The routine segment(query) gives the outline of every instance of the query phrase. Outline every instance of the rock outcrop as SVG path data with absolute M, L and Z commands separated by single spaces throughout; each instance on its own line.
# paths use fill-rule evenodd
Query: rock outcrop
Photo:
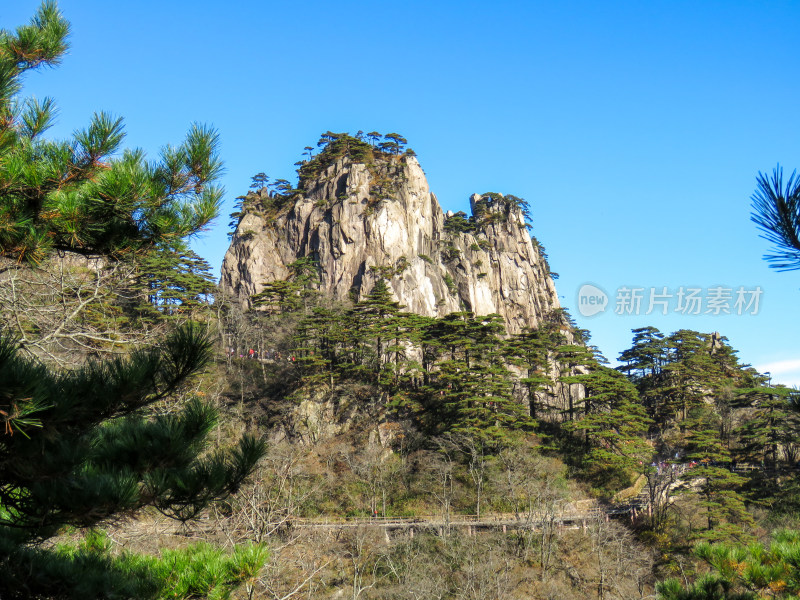
M 279 195 L 263 189 L 246 195 L 242 214 L 223 264 L 221 284 L 223 291 L 246 306 L 265 283 L 289 277 L 289 265 L 308 255 L 318 264 L 321 289 L 341 300 L 365 297 L 379 277 L 386 277 L 397 299 L 409 311 L 428 316 L 440 316 L 465 309 L 479 315 L 496 313 L 504 317 L 510 334 L 535 326 L 560 306 L 544 254 L 525 226 L 523 204 L 514 197 L 495 194 L 473 195 L 471 202 L 472 215 L 443 213 L 415 156 L 395 156 L 378 153 L 365 159 L 344 154 L 317 160 L 313 169 L 301 170 L 300 189 Z

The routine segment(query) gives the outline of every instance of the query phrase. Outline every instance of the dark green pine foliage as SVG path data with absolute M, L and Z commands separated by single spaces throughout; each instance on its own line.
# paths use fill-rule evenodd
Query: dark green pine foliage
M 716 375 L 713 371 L 714 365 L 710 357 L 710 350 L 707 337 L 689 330 L 681 330 L 666 337 L 665 342 L 669 361 L 663 368 L 665 379 L 661 392 L 663 400 L 662 407 L 665 414 L 656 416 L 670 417 L 679 423 L 681 430 L 685 430 L 688 417 L 691 410 L 703 404 L 704 400 L 712 394 L 712 386 L 716 385 Z
M 512 337 L 507 343 L 505 353 L 510 363 L 524 370 L 524 375 L 519 382 L 524 386 L 525 394 L 531 418 L 536 419 L 540 410 L 540 396 L 549 392 L 553 385 L 550 373 L 551 366 L 549 361 L 552 351 L 565 343 L 565 339 L 558 323 L 544 322 L 537 328 L 529 330 Z
M 648 377 L 653 378 L 660 374 L 666 359 L 665 352 L 664 336 L 656 327 L 648 326 L 631 330 L 634 334 L 632 347 L 620 353 L 620 360 L 626 364 L 619 367 L 620 371 L 627 374 L 634 382 Z
M 120 257 L 152 247 L 164 240 L 182 238 L 203 229 L 217 214 L 223 190 L 211 184 L 223 168 L 217 155 L 218 135 L 206 127 L 194 125 L 182 145 L 165 147 L 157 161 L 148 161 L 141 150 L 127 150 L 116 156 L 124 139 L 122 120 L 105 113 L 96 113 L 87 128 L 77 131 L 71 140 L 57 141 L 43 138 L 56 112 L 53 101 L 19 98 L 22 77 L 27 71 L 58 63 L 66 50 L 69 25 L 52 1 L 43 3 L 30 24 L 13 31 L 0 30 L 0 254 L 17 260 L 36 263 L 44 259 L 52 249 Z
M 727 344 L 725 339 L 689 330 L 680 330 L 662 338 L 660 332 L 638 329 L 634 347 L 622 354 L 628 364 L 620 369 L 629 371 L 651 416 L 660 432 L 676 425 L 683 434 L 687 429 L 686 422 L 692 410 L 709 402 L 728 403 L 741 375 L 741 368 L 738 364 L 735 353 Z
M 730 412 L 736 389 L 743 386 L 744 372 L 726 338 L 715 335 L 704 334 L 689 330 L 681 330 L 666 336 L 651 326 L 634 330 L 634 342 L 632 347 L 621 354 L 620 359 L 626 363 L 617 369 L 625 372 L 638 389 L 640 397 L 654 423 L 655 430 L 661 434 L 676 426 L 683 434 L 687 431 L 686 421 L 694 408 L 710 403 L 716 403 L 719 412 Z M 730 432 L 723 427 L 723 434 L 726 440 Z
M 564 423 L 564 430 L 573 434 L 580 440 L 579 452 L 570 459 L 580 466 L 582 472 L 596 482 L 609 482 L 616 479 L 624 485 L 628 477 L 635 472 L 640 472 L 652 454 L 652 447 L 643 439 L 651 422 L 639 400 L 635 386 L 616 370 L 598 364 L 591 366 L 588 373 L 578 375 L 570 379 L 584 386 L 585 394 L 575 419 Z
M 350 346 L 346 320 L 343 311 L 324 307 L 317 306 L 299 322 L 294 339 L 295 346 L 294 351 L 295 362 L 301 370 L 303 380 L 313 385 L 321 383 L 333 388 L 349 371 L 351 357 L 348 352 Z
M 726 444 L 721 438 L 719 416 L 708 405 L 695 407 L 685 422 L 688 433 L 686 439 L 686 461 L 694 465 L 684 473 L 683 479 L 692 486 L 688 489 L 699 495 L 698 503 L 702 510 L 706 528 L 696 533 L 696 538 L 708 541 L 718 541 L 728 539 L 746 540 L 750 538 L 748 530 L 753 524 L 753 520 L 746 508 L 744 499 L 740 491 L 747 478 L 731 471 L 731 454 Z
M 795 391 L 785 387 L 775 387 L 764 385 L 766 377 L 760 376 L 756 382 L 762 385 L 736 390 L 740 394 L 737 403 L 751 410 L 749 417 L 734 432 L 738 442 L 737 455 L 745 462 L 764 465 L 768 469 L 777 470 L 783 458 L 781 450 L 791 448 L 798 443 L 798 417 L 790 400 Z
M 696 539 L 717 540 L 731 536 L 746 539 L 753 520 L 746 509 L 743 488 L 746 478 L 732 471 L 731 445 L 737 441 L 731 435 L 732 413 L 737 396 L 748 396 L 747 390 L 755 381 L 739 364 L 734 351 L 723 337 L 683 329 L 665 337 L 652 327 L 635 330 L 634 346 L 621 355 L 626 364 L 620 370 L 627 372 L 643 396 L 649 415 L 655 422 L 654 430 L 658 435 L 658 442 L 669 448 L 681 450 L 682 462 L 694 465 L 682 474 L 685 485 L 682 493 L 696 494 L 703 521 L 699 531 L 695 535 Z
M 760 172 L 757 177 L 757 189 L 751 198 L 753 211 L 750 218 L 762 230 L 762 237 L 772 243 L 774 248 L 773 253 L 764 257 L 772 267 L 782 271 L 800 269 L 800 180 L 794 171 L 784 185 L 782 168 L 778 165 L 770 177 Z
M 364 366 L 379 382 L 388 383 L 396 380 L 399 364 L 404 354 L 403 340 L 407 337 L 404 332 L 402 306 L 394 300 L 391 290 L 385 278 L 379 278 L 368 295 L 354 306 L 351 315 L 355 325 L 363 332 L 364 339 L 370 341 L 370 347 L 364 349 L 363 354 L 367 359 Z
M 391 290 L 385 279 L 379 278 L 366 297 L 347 310 L 314 305 L 309 311 L 303 309 L 305 315 L 300 322 L 295 339 L 296 360 L 308 382 L 326 382 L 332 386 L 342 379 L 359 379 L 378 384 L 394 393 L 405 376 L 406 366 L 405 353 L 412 329 L 400 304 L 393 299 Z M 279 289 L 283 298 L 290 292 L 291 303 L 283 301 L 288 310 L 300 310 L 298 293 L 303 291 L 297 283 L 303 280 L 299 278 L 270 284 L 256 298 L 259 303 Z
M 419 361 L 410 359 L 403 344 L 403 353 L 397 355 L 401 359 L 395 369 L 397 380 L 391 390 L 391 406 L 401 414 L 422 422 L 426 408 L 430 405 L 429 398 L 434 370 L 438 354 L 435 342 L 426 333 L 434 327 L 438 319 L 412 313 L 405 313 L 398 325 L 406 340 L 418 351 L 412 354 L 419 356 Z M 397 345 L 402 338 L 397 338 L 393 344 Z
M 562 407 L 562 420 L 569 422 L 577 418 L 581 411 L 580 403 L 573 394 L 569 393 L 572 384 L 582 384 L 580 375 L 592 370 L 597 364 L 594 354 L 591 349 L 578 343 L 568 343 L 557 347 L 554 353 L 555 362 L 559 369 L 558 382 L 562 384 L 560 387 L 561 393 L 560 403 Z
M 580 395 L 571 394 L 562 400 L 561 417 L 562 422 L 555 440 L 565 455 L 568 463 L 596 486 L 608 489 L 627 485 L 633 473 L 640 472 L 652 454 L 652 448 L 644 439 L 650 423 L 635 386 L 621 373 L 604 365 L 606 360 L 595 347 L 573 344 L 564 344 L 556 348 L 554 355 L 560 371 L 559 381 L 565 394 L 567 385 L 574 391 L 578 385 L 584 392 Z
M 780 512 L 795 512 L 800 492 L 800 483 L 794 475 L 795 464 L 800 457 L 800 414 L 797 409 L 797 391 L 788 388 L 767 385 L 767 377 L 754 373 L 749 381 L 750 387 L 738 389 L 737 405 L 748 415 L 732 433 L 736 443 L 734 456 L 736 460 L 751 467 L 744 473 L 750 480 L 746 488 L 749 498 L 761 504 L 765 504 Z
M 0 433 L 0 541 L 0 595 L 11 598 L 13 590 L 25 589 L 31 594 L 68 591 L 64 587 L 82 565 L 66 561 L 62 580 L 39 581 L 30 568 L 39 561 L 47 562 L 50 549 L 29 550 L 28 545 L 53 537 L 63 526 L 92 527 L 151 505 L 172 518 L 189 520 L 211 502 L 235 492 L 263 454 L 263 443 L 246 436 L 232 452 L 202 455 L 216 421 L 216 411 L 194 399 L 182 410 L 167 416 L 145 416 L 143 410 L 154 402 L 171 397 L 189 377 L 209 362 L 212 353 L 210 339 L 196 326 L 186 326 L 177 330 L 158 348 L 134 352 L 126 359 L 91 363 L 78 371 L 54 373 L 41 365 L 22 358 L 9 338 L 0 339 L 0 410 L 6 433 Z
M 532 428 L 535 424 L 524 405 L 513 398 L 510 374 L 505 365 L 502 349 L 504 328 L 500 315 L 476 316 L 468 312 L 451 314 L 435 321 L 425 333 L 425 343 L 438 354 L 435 370 L 431 373 L 426 390 L 428 395 L 425 417 L 431 430 L 469 433 L 486 440 L 501 441 L 515 430 Z
M 216 287 L 210 264 L 182 244 L 174 244 L 170 246 L 159 246 L 143 255 L 139 260 L 136 278 L 137 292 L 144 295 L 145 303 L 137 305 L 145 317 L 149 315 L 157 317 L 182 315 L 186 316 L 201 306 L 208 305 Z
M 665 386 L 665 377 L 662 370 L 667 361 L 667 349 L 664 335 L 657 328 L 649 326 L 632 330 L 634 334 L 632 347 L 620 353 L 620 361 L 625 363 L 616 368 L 625 374 L 636 386 L 643 404 L 647 407 L 648 413 L 655 418 L 663 418 L 665 410 L 663 406 L 663 390 Z
M 298 188 L 306 191 L 311 181 L 315 180 L 324 169 L 341 158 L 348 157 L 357 163 L 371 164 L 376 155 L 382 155 L 381 151 L 369 143 L 344 133 L 336 133 L 328 132 L 322 135 L 318 145 L 322 148 L 321 152 L 302 164 L 298 170 L 299 180 Z M 373 134 L 367 134 L 371 138 Z
M 468 217 L 464 211 L 459 211 L 451 216 L 446 218 L 443 227 L 445 232 L 452 234 L 467 233 L 473 233 L 479 230 L 474 217 Z
M 290 273 L 287 279 L 265 283 L 262 287 L 262 291 L 252 296 L 251 300 L 254 307 L 269 314 L 290 313 L 300 311 L 306 314 L 315 303 L 315 299 L 319 296 L 319 267 L 312 257 L 303 257 L 287 266 Z
M 667 358 L 667 351 L 664 336 L 657 328 L 649 326 L 632 330 L 634 334 L 632 347 L 622 352 L 619 361 L 626 363 L 617 368 L 622 372 L 636 385 L 641 401 L 653 418 L 661 418 L 664 414 L 661 391 L 664 381 L 662 370 Z
M 150 416 L 149 405 L 170 398 L 211 359 L 211 342 L 197 326 L 187 325 L 178 329 L 158 347 L 134 351 L 126 358 L 94 362 L 64 374 L 22 357 L 14 342 L 0 333 L 0 598 L 146 598 L 183 589 L 174 570 L 184 568 L 174 560 L 130 555 L 115 557 L 86 538 L 89 548 L 54 547 L 45 544 L 65 526 L 94 527 L 149 506 L 185 522 L 211 503 L 237 490 L 265 451 L 262 443 L 247 436 L 230 452 L 208 452 L 208 441 L 216 422 L 216 411 L 196 400 L 166 416 Z M 186 273 L 206 279 L 204 263 L 184 250 L 179 241 L 202 230 L 217 213 L 222 189 L 211 185 L 220 172 L 217 133 L 200 126 L 193 127 L 183 145 L 165 148 L 156 162 L 147 161 L 139 149 L 117 153 L 123 140 L 122 121 L 100 113 L 69 141 L 49 141 L 42 137 L 54 114 L 53 102 L 19 99 L 21 75 L 40 66 L 56 64 L 66 49 L 67 24 L 53 2 L 44 2 L 30 24 L 12 32 L 0 31 L 0 254 L 24 264 L 41 262 L 56 250 L 98 256 L 110 266 L 123 259 L 156 260 L 150 251 L 164 251 L 141 281 L 157 308 L 176 307 L 175 289 L 186 292 L 180 303 L 198 301 L 207 289 Z M 254 547 L 220 563 L 205 552 L 179 552 L 181 560 L 205 554 L 200 563 L 227 571 L 194 588 L 194 597 L 209 593 L 208 582 L 218 581 L 217 595 L 258 572 L 266 557 L 263 547 Z
M 381 151 L 391 154 L 397 155 L 401 153 L 407 143 L 407 139 L 396 133 L 389 133 L 383 136 L 386 141 L 378 146 Z

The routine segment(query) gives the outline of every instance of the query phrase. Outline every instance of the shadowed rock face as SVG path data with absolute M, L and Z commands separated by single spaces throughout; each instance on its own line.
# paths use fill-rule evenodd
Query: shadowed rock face
M 304 190 L 280 210 L 265 210 L 270 200 L 265 190 L 247 195 L 247 211 L 241 219 L 223 263 L 221 285 L 224 292 L 248 306 L 250 297 L 262 290 L 263 284 L 290 276 L 287 266 L 300 258 L 311 255 L 319 264 L 321 289 L 338 299 L 365 296 L 382 274 L 386 276 L 397 299 L 409 311 L 428 316 L 441 316 L 464 309 L 479 315 L 496 313 L 504 317 L 509 334 L 537 325 L 549 312 L 560 307 L 546 261 L 526 230 L 520 207 L 499 197 L 489 202 L 475 194 L 470 201 L 476 218 L 469 231 L 453 231 L 434 196 L 415 157 L 384 157 L 371 165 L 356 163 L 346 156 L 327 166 L 314 178 L 303 183 Z

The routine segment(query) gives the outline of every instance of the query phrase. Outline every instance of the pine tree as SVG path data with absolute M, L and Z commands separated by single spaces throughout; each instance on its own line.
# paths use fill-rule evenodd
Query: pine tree
M 751 198 L 753 211 L 751 218 L 762 231 L 762 236 L 775 246 L 775 252 L 764 257 L 772 267 L 782 271 L 800 269 L 800 180 L 794 171 L 784 186 L 782 167 L 776 166 L 771 178 L 760 172 L 757 177 L 757 189 Z
M 407 139 L 396 133 L 390 133 L 383 136 L 386 141 L 378 145 L 380 151 L 396 155 L 400 154 L 407 143 Z
M 288 265 L 289 277 L 283 280 L 277 280 L 263 284 L 261 291 L 251 297 L 253 306 L 270 314 L 288 313 L 302 310 L 306 314 L 314 303 L 314 299 L 319 296 L 319 268 L 312 257 L 303 257 Z
M 569 343 L 556 347 L 555 352 L 555 361 L 558 366 L 559 372 L 558 380 L 561 384 L 562 402 L 562 418 L 567 421 L 575 421 L 581 408 L 576 403 L 575 395 L 571 393 L 571 385 L 581 383 L 580 375 L 588 372 L 597 364 L 592 350 L 584 345 L 577 343 Z
M 717 541 L 730 538 L 749 539 L 746 530 L 754 521 L 745 506 L 745 502 L 740 490 L 746 479 L 730 470 L 731 457 L 730 452 L 720 436 L 719 417 L 706 406 L 695 407 L 686 422 L 688 431 L 687 440 L 687 459 L 696 465 L 684 473 L 684 480 L 691 482 L 697 490 L 700 506 L 705 512 L 706 529 L 698 534 L 697 538 L 709 541 Z
M 259 172 L 251 178 L 251 182 L 250 189 L 251 189 L 257 192 L 264 188 L 268 185 L 269 181 L 269 177 L 263 172 Z
M 506 355 L 511 363 L 525 370 L 525 376 L 520 378 L 520 382 L 524 387 L 529 409 L 530 416 L 535 419 L 539 416 L 541 402 L 539 396 L 547 393 L 554 383 L 550 375 L 551 366 L 550 362 L 551 354 L 555 348 L 564 344 L 565 340 L 557 325 L 552 323 L 543 322 L 538 328 L 526 331 L 512 337 L 507 344 Z
M 343 311 L 317 306 L 299 322 L 294 339 L 294 351 L 295 361 L 302 370 L 304 382 L 315 383 L 326 383 L 331 389 L 343 377 L 352 370 L 347 358 L 347 350 L 350 344 L 346 322 L 346 315 Z
M 774 511 L 793 511 L 798 499 L 798 479 L 790 474 L 798 458 L 797 450 L 800 445 L 800 416 L 796 409 L 796 391 L 785 387 L 765 385 L 768 378 L 753 371 L 747 382 L 749 386 L 738 389 L 736 404 L 747 416 L 731 434 L 735 440 L 734 455 L 737 460 L 751 467 L 744 473 L 750 480 L 747 486 L 748 497 L 757 502 L 770 505 Z
M 154 416 L 147 409 L 155 402 L 170 398 L 211 359 L 211 342 L 198 326 L 187 323 L 158 345 L 137 350 L 124 357 L 92 362 L 63 373 L 22 356 L 18 345 L 0 330 L 0 572 L 0 595 L 4 598 L 141 596 L 129 590 L 147 588 L 150 595 L 169 585 L 158 565 L 138 557 L 116 560 L 99 550 L 66 550 L 42 546 L 65 526 L 94 527 L 149 506 L 183 522 L 196 516 L 205 506 L 237 490 L 264 452 L 263 443 L 246 436 L 232 452 L 207 452 L 208 437 L 216 422 L 216 411 L 196 400 L 166 416 Z M 123 141 L 122 122 L 100 113 L 70 141 L 51 141 L 41 138 L 53 115 L 53 103 L 18 99 L 21 76 L 32 68 L 56 64 L 64 53 L 69 26 L 53 2 L 46 1 L 28 26 L 0 33 L 0 255 L 20 269 L 49 261 L 55 252 L 93 257 L 92 281 L 103 282 L 102 273 L 132 257 L 146 263 L 153 249 L 167 252 L 157 257 L 180 267 L 172 273 L 161 261 L 143 270 L 141 281 L 158 308 L 199 299 L 206 291 L 205 262 L 185 251 L 184 238 L 202 230 L 217 213 L 221 190 L 211 184 L 220 173 L 216 132 L 195 125 L 182 145 L 164 148 L 158 161 L 148 162 L 141 151 L 126 151 L 114 158 Z M 263 564 L 263 548 L 236 559 L 242 571 L 218 589 L 219 594 Z M 74 314 L 86 318 L 96 305 L 83 301 Z
M 775 470 L 781 460 L 780 449 L 796 440 L 798 433 L 798 422 L 789 400 L 793 390 L 783 387 L 762 386 L 765 378 L 761 378 L 761 386 L 737 390 L 742 395 L 737 402 L 753 411 L 748 419 L 741 424 L 735 432 L 739 446 L 737 454 L 747 462 L 764 465 Z
M 385 278 L 381 277 L 377 280 L 369 294 L 355 305 L 353 309 L 353 318 L 358 321 L 365 336 L 374 344 L 370 350 L 373 355 L 373 365 L 371 369 L 380 380 L 387 364 L 390 371 L 394 371 L 404 353 L 402 342 L 406 337 L 402 332 L 402 305 L 393 299 L 392 292 Z M 394 374 L 390 374 L 390 380 L 394 378 Z
M 426 418 L 430 429 L 445 432 L 465 433 L 501 443 L 513 430 L 533 428 L 534 422 L 527 413 L 526 407 L 513 398 L 510 374 L 506 367 L 502 350 L 504 328 L 502 318 L 497 315 L 476 316 L 468 312 L 459 312 L 432 321 L 424 336 L 429 351 L 435 352 L 435 367 L 430 374 L 426 392 Z
M 792 530 L 782 530 L 774 534 L 770 544 L 755 543 L 746 546 L 728 541 L 714 544 L 702 543 L 693 552 L 709 566 L 710 570 L 691 585 L 674 578 L 656 585 L 659 600 L 759 600 L 769 598 L 795 600 L 800 592 L 800 576 L 797 557 L 800 553 L 800 533 Z
M 635 387 L 618 371 L 598 364 L 592 367 L 589 373 L 578 375 L 573 379 L 584 387 L 585 393 L 579 414 L 575 419 L 564 424 L 564 429 L 579 436 L 583 443 L 582 455 L 577 461 L 585 472 L 596 479 L 618 478 L 624 481 L 634 471 L 641 472 L 640 465 L 646 464 L 652 454 L 652 447 L 643 439 L 650 422 L 640 401 Z
M 207 364 L 211 357 L 211 343 L 198 326 L 184 326 L 169 337 L 160 348 L 137 351 L 125 359 L 91 363 L 77 371 L 58 373 L 20 356 L 12 340 L 0 337 L 0 413 L 5 431 L 0 436 L 0 563 L 5 577 L 0 578 L 0 595 L 7 597 L 22 588 L 32 595 L 68 591 L 66 587 L 83 566 L 77 562 L 62 561 L 61 580 L 39 580 L 30 567 L 59 558 L 50 549 L 29 550 L 28 545 L 52 538 L 63 526 L 92 527 L 151 505 L 168 516 L 185 521 L 194 517 L 209 503 L 236 491 L 264 452 L 263 443 L 246 436 L 235 450 L 199 458 L 217 419 L 214 410 L 194 399 L 183 411 L 167 416 L 146 416 L 142 409 L 175 394 L 189 377 Z
M 169 246 L 159 246 L 139 258 L 136 276 L 136 285 L 131 292 L 143 294 L 145 303 L 139 305 L 143 313 L 165 316 L 189 315 L 192 310 L 209 303 L 216 286 L 209 264 L 183 244 L 175 243 Z
M 631 330 L 634 335 L 632 347 L 620 353 L 620 361 L 627 363 L 618 369 L 622 372 L 627 373 L 634 381 L 647 377 L 655 378 L 660 374 L 665 358 L 664 336 L 657 328 L 649 326 Z
M 53 101 L 18 98 L 23 74 L 33 69 L 58 63 L 67 49 L 68 24 L 52 1 L 44 2 L 29 25 L 0 33 L 0 255 L 35 264 L 45 258 L 52 249 L 120 258 L 170 239 L 182 238 L 202 230 L 217 214 L 223 190 L 211 184 L 223 168 L 217 155 L 218 134 L 205 126 L 194 125 L 182 145 L 164 147 L 158 161 L 148 161 L 140 150 L 128 150 L 116 157 L 124 138 L 122 120 L 97 112 L 88 126 L 66 141 L 46 140 L 42 135 L 51 124 L 55 109 Z

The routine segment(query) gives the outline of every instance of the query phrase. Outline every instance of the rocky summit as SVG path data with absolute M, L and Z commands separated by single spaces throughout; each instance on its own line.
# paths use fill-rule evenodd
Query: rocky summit
M 340 300 L 363 298 L 381 276 L 387 280 L 397 300 L 411 312 L 428 316 L 442 316 L 455 311 L 470 311 L 478 315 L 498 313 L 505 319 L 508 333 L 516 333 L 536 325 L 560 306 L 543 249 L 529 234 L 525 220 L 525 202 L 518 198 L 494 193 L 471 196 L 471 214 L 443 212 L 414 153 L 391 154 L 374 150 L 352 138 L 356 150 L 332 143 L 322 154 L 302 164 L 298 190 L 285 185 L 281 193 L 263 187 L 242 198 L 242 211 L 223 264 L 221 283 L 222 291 L 246 307 L 266 283 L 288 278 L 291 264 L 303 257 L 312 257 L 318 267 L 321 290 Z

